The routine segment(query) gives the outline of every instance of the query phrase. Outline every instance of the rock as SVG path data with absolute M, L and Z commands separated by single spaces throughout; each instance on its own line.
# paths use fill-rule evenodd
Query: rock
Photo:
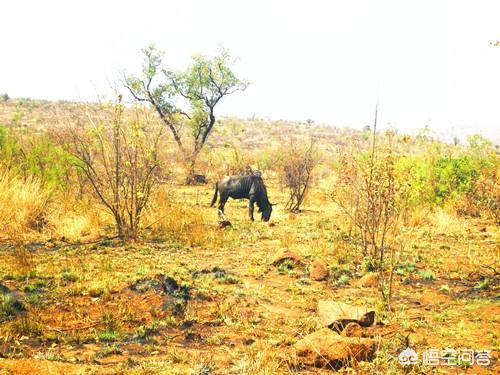
M 299 265 L 300 266 L 304 265 L 304 263 L 302 257 L 296 253 L 290 250 L 285 250 L 281 252 L 272 260 L 272 265 L 277 266 L 278 266 L 287 261 L 295 265 Z
M 227 271 L 220 267 L 216 266 L 210 269 L 206 268 L 198 270 L 191 270 L 190 272 L 193 279 L 205 275 L 209 275 L 226 283 L 231 284 L 237 284 L 241 281 L 238 275 L 232 272 Z
M 222 220 L 218 222 L 218 227 L 219 229 L 223 229 L 227 227 L 232 227 L 232 225 L 230 221 L 226 220 Z
M 323 325 L 339 332 L 350 322 L 355 322 L 364 327 L 371 326 L 374 322 L 375 310 L 360 306 L 354 306 L 340 302 L 327 300 L 319 300 L 317 310 L 319 319 Z
M 251 338 L 244 338 L 246 339 L 242 339 L 244 340 L 242 341 L 244 345 L 248 346 L 253 344 L 254 342 L 255 344 L 255 339 Z
M 4 285 L 1 282 L 0 284 L 0 294 L 6 294 L 10 293 L 10 292 L 9 288 Z
M 188 332 L 185 336 L 184 340 L 186 341 L 184 342 L 202 342 L 203 338 L 202 337 L 199 333 L 195 332 Z
M 181 317 L 184 315 L 186 307 L 187 307 L 187 301 L 182 299 L 176 299 L 170 296 L 166 296 L 165 299 L 164 303 L 162 304 L 161 309 L 163 312 L 167 312 L 173 315 L 174 316 Z
M 325 261 L 318 259 L 316 259 L 311 265 L 310 276 L 312 280 L 319 281 L 325 280 L 329 275 L 329 270 Z
M 341 336 L 346 337 L 362 337 L 363 335 L 363 329 L 359 324 L 354 322 L 349 322 L 345 327 L 340 334 Z
M 223 212 L 219 208 L 218 213 L 218 225 L 219 229 L 223 229 L 227 227 L 231 227 L 232 226 L 231 222 L 227 219 Z
M 11 292 L 7 287 L 0 283 L 0 323 L 2 323 L 17 315 L 26 311 L 25 307 L 18 297 L 16 292 Z
M 190 290 L 189 286 L 185 285 L 179 285 L 177 281 L 173 278 L 169 276 L 165 276 L 160 274 L 155 277 L 161 282 L 163 291 L 168 295 L 172 296 L 178 299 L 181 299 L 185 301 L 189 300 L 191 298 L 190 294 Z
M 190 185 L 197 184 L 206 184 L 207 182 L 206 177 L 203 175 L 199 174 L 195 174 L 186 178 L 186 183 Z
M 366 274 L 365 275 L 355 282 L 355 286 L 362 287 L 373 287 L 377 286 L 378 280 L 378 275 L 375 273 L 371 272 Z
M 341 336 L 327 328 L 322 329 L 309 335 L 298 341 L 295 345 L 295 354 L 298 363 L 305 365 L 311 365 L 319 367 L 324 367 L 328 366 L 337 369 L 353 360 L 357 361 L 364 360 L 369 360 L 373 358 L 376 350 L 376 341 L 368 338 L 346 337 Z
M 180 326 L 179 328 L 183 330 L 190 328 L 198 321 L 192 319 L 190 320 L 184 320 Z

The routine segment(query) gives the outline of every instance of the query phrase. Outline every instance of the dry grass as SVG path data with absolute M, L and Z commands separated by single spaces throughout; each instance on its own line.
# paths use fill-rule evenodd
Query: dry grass
M 58 198 L 54 198 L 50 207 L 50 211 L 47 217 L 48 223 L 48 227 L 51 237 L 58 239 L 63 238 L 71 242 L 88 242 L 103 237 L 108 234 L 104 228 L 112 226 L 112 217 L 99 206 L 90 202 L 77 201 L 63 197 Z
M 44 190 L 39 180 L 33 177 L 22 178 L 12 171 L 0 167 L 0 236 L 12 240 L 19 240 L 21 236 L 32 234 L 33 231 L 39 231 L 43 229 L 46 211 L 49 198 L 49 193 Z
M 47 194 L 35 178 L 23 179 L 5 171 L 0 175 L 0 235 L 18 235 L 38 241 L 0 251 L 0 282 L 24 302 L 27 311 L 0 325 L 0 358 L 0 372 L 10 373 L 209 374 L 331 374 L 327 369 L 293 367 L 293 346 L 296 341 L 320 327 L 315 310 L 318 299 L 329 299 L 374 307 L 383 326 L 377 327 L 383 334 L 377 358 L 372 362 L 353 363 L 345 372 L 392 374 L 433 372 L 431 368 L 404 369 L 396 360 L 402 346 L 398 334 L 410 335 L 410 344 L 421 354 L 425 348 L 487 348 L 498 351 L 500 345 L 496 331 L 499 315 L 497 278 L 489 265 L 498 260 L 499 229 L 490 219 L 457 216 L 452 208 L 435 209 L 419 208 L 408 213 L 401 228 L 404 247 L 396 264 L 393 310 L 381 307 L 375 287 L 357 287 L 357 282 L 366 272 L 364 259 L 352 239 L 352 229 L 330 197 L 335 177 L 333 163 L 322 163 L 318 168 L 318 178 L 301 213 L 289 213 L 284 208 L 287 199 L 272 168 L 263 170 L 271 201 L 278 203 L 269 224 L 247 219 L 247 202 L 229 200 L 226 213 L 233 226 L 220 231 L 217 227 L 217 211 L 208 207 L 213 191 L 213 181 L 218 174 L 250 162 L 257 165 L 256 150 L 274 148 L 284 128 L 294 128 L 294 124 L 240 123 L 229 119 L 214 134 L 210 145 L 215 152 L 207 169 L 210 184 L 203 186 L 185 186 L 177 183 L 184 179 L 181 167 L 173 164 L 174 179 L 160 188 L 143 214 L 141 238 L 127 243 L 103 238 L 113 234 L 112 218 L 91 203 L 65 195 Z M 164 296 L 151 290 L 136 292 L 130 287 L 140 280 L 152 280 L 159 274 L 171 277 L 189 289 L 190 299 L 185 302 L 185 309 L 176 315 L 166 308 Z M 344 141 L 354 149 L 363 143 L 355 135 L 317 127 L 310 131 L 319 134 L 322 150 L 328 157 L 327 147 Z M 270 265 L 274 256 L 283 249 L 290 249 L 303 256 L 305 266 L 281 268 Z M 322 258 L 330 269 L 330 279 L 320 282 L 310 280 L 308 267 L 311 260 Z M 216 157 L 229 152 L 223 145 L 228 138 L 254 159 L 243 156 L 237 162 Z M 24 118 L 28 121 L 48 111 L 32 107 Z M 32 224 L 41 215 L 45 219 L 44 232 L 40 234 Z M 478 367 L 453 369 L 463 373 L 478 374 Z M 98 242 L 72 246 L 57 240 L 61 237 L 75 243 Z M 222 276 L 210 271 L 220 267 Z M 296 126 L 297 133 L 304 135 L 304 129 Z M 42 243 L 51 237 L 50 248 Z
M 154 236 L 161 238 L 177 241 L 189 247 L 206 245 L 210 244 L 215 245 L 220 245 L 222 240 L 220 232 L 214 231 L 215 225 L 213 217 L 211 221 L 207 216 L 206 210 L 199 206 L 193 207 L 187 204 L 173 201 L 167 190 L 161 190 L 154 196 L 150 205 L 145 215 L 145 228 Z

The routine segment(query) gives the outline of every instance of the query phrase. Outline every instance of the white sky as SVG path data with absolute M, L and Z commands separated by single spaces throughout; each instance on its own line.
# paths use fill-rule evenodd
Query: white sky
M 1 47 L 0 64 L 0 92 L 6 92 L 12 97 L 29 97 L 47 99 L 92 100 L 111 92 L 110 86 L 120 78 L 122 71 L 139 72 L 142 60 L 140 49 L 151 42 L 166 52 L 166 65 L 176 68 L 185 66 L 194 52 L 213 54 L 221 45 L 241 59 L 234 70 L 253 83 L 247 91 L 226 99 L 219 109 L 220 115 L 253 116 L 275 119 L 304 120 L 308 118 L 334 125 L 359 128 L 372 123 L 375 103 L 379 96 L 379 124 L 410 132 L 428 125 L 443 135 L 481 133 L 498 142 L 500 123 L 500 47 L 493 47 L 489 43 L 500 38 L 500 0 L 423 0 L 263 1 L 194 1 L 127 0 L 117 1 L 100 1 L 12 0 L 2 2 L 0 22 Z

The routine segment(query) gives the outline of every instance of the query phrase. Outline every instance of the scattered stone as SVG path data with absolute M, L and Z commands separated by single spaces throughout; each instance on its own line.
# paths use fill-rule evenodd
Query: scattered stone
M 246 339 L 242 339 L 244 340 L 242 341 L 244 345 L 248 346 L 253 344 L 254 342 L 255 344 L 255 339 L 251 338 L 244 338 Z
M 157 278 L 144 278 L 136 281 L 132 283 L 129 287 L 131 290 L 142 294 L 150 290 L 151 290 L 157 293 L 161 293 L 163 289 L 162 282 Z
M 219 208 L 218 213 L 218 225 L 219 229 L 223 229 L 227 227 L 231 227 L 232 226 L 231 222 L 227 219 L 223 212 Z
M 186 178 L 186 183 L 189 185 L 198 185 L 205 184 L 207 183 L 206 176 L 204 175 L 199 174 L 195 174 Z
M 366 274 L 365 275 L 355 282 L 355 286 L 362 287 L 373 287 L 377 286 L 378 280 L 378 275 L 375 273 L 371 272 Z
M 316 259 L 311 265 L 310 276 L 312 280 L 319 281 L 325 280 L 329 275 L 329 270 L 325 261 L 320 259 Z
M 232 227 L 232 225 L 230 221 L 228 220 L 219 220 L 218 224 L 218 228 L 221 229 L 223 229 L 227 227 Z
M 21 313 L 27 311 L 24 305 L 17 297 L 17 293 L 10 291 L 7 287 L 0 283 L 0 323 L 9 319 Z
M 274 266 L 278 266 L 287 261 L 295 265 L 299 266 L 303 266 L 304 262 L 302 257 L 296 253 L 290 250 L 285 250 L 280 253 L 273 259 L 272 264 Z
M 216 279 L 223 281 L 230 284 L 236 284 L 240 282 L 239 276 L 234 273 L 227 271 L 220 267 L 216 266 L 210 269 L 207 268 L 199 270 L 192 270 L 190 271 L 192 278 L 197 278 L 204 275 L 212 275 Z
M 10 292 L 9 288 L 4 285 L 1 282 L 0 284 L 0 294 L 5 294 L 10 293 Z
M 344 337 L 327 328 L 322 329 L 303 338 L 295 344 L 295 352 L 298 363 L 305 365 L 310 365 L 323 368 L 328 367 L 336 369 L 348 364 L 352 361 L 371 360 L 374 356 L 376 348 L 376 341 L 368 338 L 348 337 Z
M 175 279 L 171 277 L 164 277 L 163 275 L 159 275 L 158 278 L 160 281 L 162 285 L 163 290 L 168 294 L 172 294 L 177 290 L 179 289 L 179 286 Z
M 179 285 L 177 281 L 173 278 L 162 274 L 158 274 L 153 278 L 144 278 L 136 281 L 129 286 L 130 289 L 139 293 L 144 293 L 150 290 L 160 294 L 162 293 L 179 299 L 186 300 L 190 300 L 190 293 L 188 285 Z
M 152 278 L 146 278 L 138 280 L 130 285 L 129 288 L 134 291 L 140 293 L 145 293 L 148 291 L 152 291 L 163 296 L 164 296 L 164 301 L 161 307 L 161 311 L 168 312 L 175 316 L 183 316 L 187 305 L 187 301 L 191 299 L 189 286 L 185 285 L 180 285 L 174 278 L 160 274 L 159 274 Z
M 187 306 L 187 301 L 180 299 L 175 299 L 167 295 L 166 299 L 161 308 L 163 312 L 169 312 L 174 316 L 178 317 L 182 317 L 184 314 L 185 310 Z
M 199 333 L 195 332 L 188 332 L 185 336 L 185 341 L 188 342 L 201 342 L 203 339 L 201 335 Z
M 179 328 L 183 330 L 190 328 L 196 323 L 196 320 L 184 320 L 180 326 Z
M 191 298 L 190 294 L 190 290 L 189 286 L 185 285 L 180 285 L 171 277 L 165 277 L 162 275 L 158 275 L 157 278 L 159 278 L 162 284 L 163 291 L 167 294 L 178 299 L 181 299 L 185 301 L 189 300 Z
M 348 337 L 362 337 L 364 332 L 363 333 L 363 328 L 357 323 L 353 322 L 349 322 L 345 327 L 340 334 L 341 336 Z
M 364 327 L 370 326 L 374 323 L 375 315 L 375 310 L 360 306 L 354 306 L 341 302 L 326 300 L 320 300 L 318 303 L 317 313 L 318 312 L 319 319 L 323 325 L 332 329 L 340 333 L 349 322 L 355 322 Z

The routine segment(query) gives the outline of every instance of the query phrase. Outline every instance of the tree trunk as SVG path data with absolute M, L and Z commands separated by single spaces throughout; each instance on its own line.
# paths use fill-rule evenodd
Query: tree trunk
M 193 184 L 196 182 L 195 178 L 194 178 L 196 174 L 195 171 L 196 163 L 200 150 L 195 149 L 192 154 L 188 157 L 188 164 L 187 162 L 188 169 L 188 173 L 186 179 L 186 183 L 189 184 Z

